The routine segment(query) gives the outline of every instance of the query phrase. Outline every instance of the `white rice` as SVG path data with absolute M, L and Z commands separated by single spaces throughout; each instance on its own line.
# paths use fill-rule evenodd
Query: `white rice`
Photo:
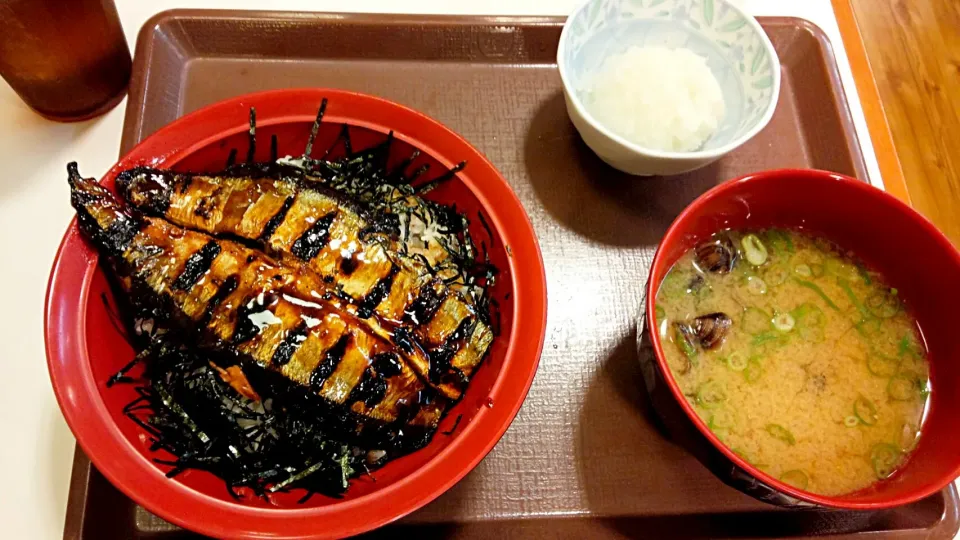
M 623 53 L 608 57 L 592 77 L 588 78 L 582 96 L 589 113 L 605 127 L 635 144 L 650 149 L 669 151 L 691 151 L 699 149 L 713 135 L 726 112 L 720 85 L 706 64 L 705 59 L 684 48 L 645 47 L 633 46 Z

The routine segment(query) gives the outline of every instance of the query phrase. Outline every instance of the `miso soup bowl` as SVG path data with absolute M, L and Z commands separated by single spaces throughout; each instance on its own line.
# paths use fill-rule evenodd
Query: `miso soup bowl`
M 960 303 L 960 254 L 936 227 L 904 203 L 867 183 L 837 174 L 813 170 L 777 170 L 748 175 L 717 186 L 695 200 L 674 220 L 657 249 L 646 290 L 645 311 L 639 326 L 655 330 L 654 311 L 657 289 L 670 268 L 689 249 L 719 230 L 769 227 L 798 228 L 830 239 L 852 251 L 868 265 L 884 274 L 920 325 L 929 352 L 932 394 L 917 447 L 905 465 L 893 476 L 854 493 L 837 496 L 825 496 L 801 490 L 784 483 L 745 462 L 715 437 L 685 398 L 669 370 L 658 331 L 640 331 L 640 355 L 643 374 L 654 408 L 664 421 L 672 436 L 726 483 L 761 500 L 784 506 L 820 506 L 847 509 L 879 509 L 908 504 L 938 492 L 960 475 L 960 433 L 956 421 L 960 411 L 960 345 L 955 324 Z

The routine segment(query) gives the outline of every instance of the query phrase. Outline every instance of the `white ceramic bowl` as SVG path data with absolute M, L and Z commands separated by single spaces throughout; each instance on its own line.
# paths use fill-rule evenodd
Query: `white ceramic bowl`
M 762 130 L 772 117 L 778 100 L 781 79 L 779 59 L 769 39 L 756 20 L 726 0 L 589 0 L 573 12 L 564 26 L 558 49 L 558 64 L 563 84 L 569 116 L 585 142 L 598 156 L 615 168 L 634 175 L 673 175 L 703 167 L 737 148 Z M 621 53 L 635 45 L 646 46 L 684 47 L 703 57 L 720 85 L 726 107 L 725 116 L 712 137 L 697 151 L 675 152 L 643 148 L 614 133 L 594 119 L 584 106 L 581 96 L 586 79 L 608 56 Z

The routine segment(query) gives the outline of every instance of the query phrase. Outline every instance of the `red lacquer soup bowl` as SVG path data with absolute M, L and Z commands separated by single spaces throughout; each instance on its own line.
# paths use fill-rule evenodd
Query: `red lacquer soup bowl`
M 642 331 L 640 355 L 645 379 L 655 409 L 681 443 L 726 483 L 759 499 L 784 506 L 822 506 L 849 509 L 880 509 L 911 503 L 941 490 L 960 474 L 960 430 L 956 426 L 960 402 L 960 345 L 954 325 L 960 300 L 960 254 L 932 224 L 903 202 L 861 181 L 828 172 L 812 170 L 779 170 L 754 174 L 718 185 L 697 199 L 681 213 L 668 230 L 655 255 L 646 292 L 644 328 L 655 329 L 655 296 L 661 281 L 681 255 L 716 232 L 726 229 L 796 228 L 824 237 L 855 253 L 864 263 L 881 272 L 917 319 L 929 352 L 932 392 L 918 444 L 906 464 L 891 477 L 862 490 L 839 496 L 825 496 L 797 489 L 750 465 L 724 445 L 698 416 L 669 371 L 658 331 Z
M 516 415 L 536 372 L 544 337 L 546 316 L 545 276 L 538 244 L 527 215 L 506 181 L 476 149 L 441 124 L 408 108 L 375 97 L 329 89 L 299 89 L 258 93 L 220 102 L 179 119 L 142 142 L 104 175 L 102 183 L 112 189 L 118 172 L 139 165 L 205 172 L 222 170 L 234 148 L 243 160 L 248 150 L 248 109 L 255 106 L 257 118 L 256 161 L 266 161 L 271 154 L 270 138 L 276 135 L 279 156 L 301 155 L 322 98 L 330 100 L 314 146 L 318 153 L 332 145 L 345 124 L 355 151 L 382 142 L 391 130 L 395 134 L 390 159 L 400 162 L 418 148 L 422 154 L 409 168 L 432 165 L 423 179 L 435 178 L 465 159 L 467 166 L 457 177 L 429 193 L 427 198 L 455 205 L 471 219 L 470 232 L 478 245 L 482 242 L 499 272 L 491 297 L 499 302 L 499 334 L 461 401 L 445 417 L 431 443 L 423 449 L 389 463 L 370 477 L 356 478 L 342 500 L 316 495 L 301 505 L 297 501 L 304 492 L 277 493 L 268 501 L 249 495 L 238 502 L 230 496 L 223 481 L 204 471 L 188 471 L 170 479 L 164 475 L 171 468 L 155 463 L 153 458 L 170 456 L 151 452 L 148 434 L 123 415 L 122 408 L 136 397 L 133 385 L 106 386 L 108 379 L 133 357 L 133 352 L 111 319 L 112 293 L 94 250 L 81 236 L 75 223 L 70 225 L 54 262 L 46 300 L 45 329 L 48 364 L 55 393 L 68 424 L 93 463 L 114 485 L 147 509 L 176 524 L 213 537 L 340 537 L 361 533 L 402 517 L 442 494 L 472 469 L 495 445 Z M 482 211 L 487 227 L 476 217 Z

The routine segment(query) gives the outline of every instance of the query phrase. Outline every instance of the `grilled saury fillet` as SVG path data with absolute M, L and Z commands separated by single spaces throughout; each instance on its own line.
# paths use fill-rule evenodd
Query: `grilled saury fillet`
M 181 228 L 162 219 L 141 216 L 122 207 L 111 193 L 91 179 L 81 179 L 73 163 L 70 167 L 71 198 L 81 229 L 111 261 L 119 276 L 127 276 L 138 297 L 146 296 L 168 313 L 171 325 L 193 330 L 199 347 L 219 358 L 237 361 L 242 365 L 251 361 L 306 388 L 338 408 L 346 408 L 362 420 L 413 427 L 434 430 L 447 402 L 427 386 L 401 357 L 405 344 L 383 338 L 356 314 L 357 309 L 332 294 L 311 275 L 277 262 L 257 250 L 232 241 Z
M 414 370 L 449 398 L 457 399 L 492 342 L 493 333 L 462 295 L 433 276 L 423 264 L 412 258 L 400 256 L 381 241 L 370 239 L 363 233 L 371 225 L 361 209 L 338 193 L 293 174 L 268 177 L 209 176 L 143 168 L 122 172 L 117 179 L 119 191 L 129 203 L 153 215 L 165 218 L 178 225 L 222 237 L 238 237 L 255 243 L 287 264 L 305 266 L 356 306 L 360 317 L 374 319 L 401 329 L 409 329 L 416 347 L 422 348 L 427 355 L 414 355 L 410 360 Z

